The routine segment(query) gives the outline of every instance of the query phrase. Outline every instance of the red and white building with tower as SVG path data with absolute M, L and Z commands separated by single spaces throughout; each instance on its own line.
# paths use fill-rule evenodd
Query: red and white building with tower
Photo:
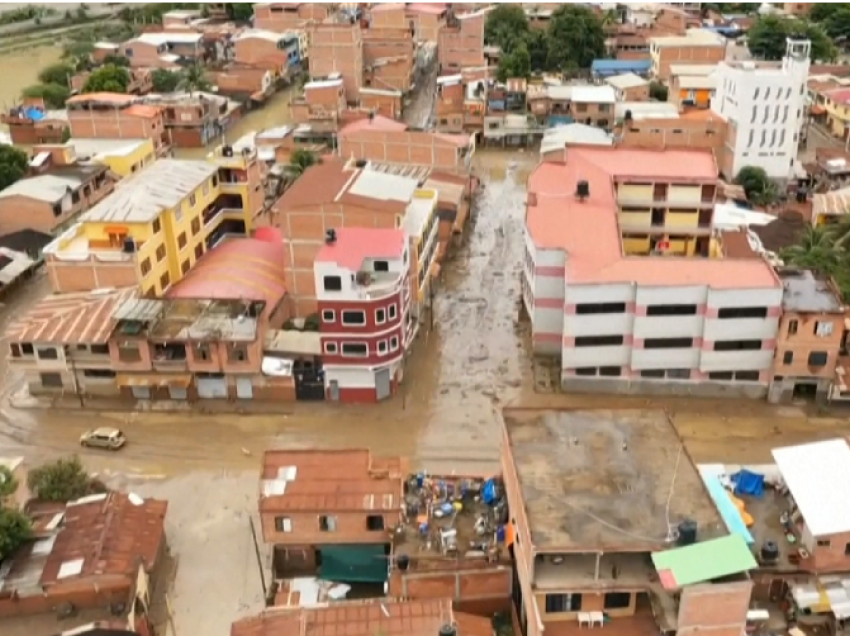
M 328 400 L 345 402 L 374 402 L 389 398 L 395 393 L 402 379 L 404 356 L 415 335 L 417 323 L 411 313 L 410 264 L 411 257 L 408 237 L 403 230 L 388 228 L 361 228 L 351 227 L 327 231 L 325 243 L 314 260 L 315 285 L 318 307 L 325 384 Z

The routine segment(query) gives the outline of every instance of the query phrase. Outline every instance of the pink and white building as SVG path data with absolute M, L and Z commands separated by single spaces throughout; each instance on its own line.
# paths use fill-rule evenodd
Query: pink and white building
M 756 397 L 765 396 L 775 349 L 783 287 L 770 265 L 761 258 L 733 259 L 714 257 L 711 214 L 718 172 L 712 154 L 700 151 L 645 150 L 579 146 L 568 149 L 565 163 L 542 163 L 529 178 L 525 236 L 526 250 L 523 278 L 523 302 L 533 325 L 533 346 L 536 354 L 560 356 L 564 390 L 634 393 L 672 392 L 708 395 L 735 394 Z
M 402 229 L 346 227 L 328 231 L 325 243 L 314 260 L 315 285 L 320 323 L 323 366 L 327 395 L 330 400 L 345 402 L 374 402 L 389 398 L 395 393 L 403 377 L 404 356 L 415 336 L 417 324 L 411 312 L 411 256 L 408 236 Z

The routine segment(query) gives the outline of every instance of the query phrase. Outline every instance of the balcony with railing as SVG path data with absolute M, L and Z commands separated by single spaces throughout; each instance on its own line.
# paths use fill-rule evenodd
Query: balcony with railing
M 46 261 L 67 261 L 80 263 L 90 261 L 95 261 L 107 263 L 130 263 L 136 260 L 137 254 L 144 244 L 144 241 L 137 240 L 129 236 L 109 235 L 102 239 L 93 239 L 87 235 L 82 224 L 74 225 L 45 247 L 44 252 Z
M 185 344 L 160 343 L 152 344 L 152 349 L 151 358 L 154 369 L 160 371 L 169 371 L 182 370 L 187 368 L 187 356 Z
M 405 284 L 408 280 L 406 275 L 396 272 L 359 271 L 355 277 L 355 291 L 361 299 L 368 300 L 377 300 L 397 293 L 405 289 Z

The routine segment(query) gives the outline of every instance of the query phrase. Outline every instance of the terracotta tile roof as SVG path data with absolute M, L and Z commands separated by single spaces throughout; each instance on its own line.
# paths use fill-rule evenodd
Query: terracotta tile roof
M 356 173 L 352 170 L 346 170 L 344 161 L 336 160 L 327 160 L 322 163 L 308 168 L 295 182 L 274 204 L 275 211 L 283 211 L 332 203 L 344 186 Z
M 826 92 L 825 95 L 835 102 L 843 105 L 850 104 L 850 88 L 842 88 L 838 89 L 832 90 Z
M 86 93 L 74 96 L 66 100 L 66 104 L 84 103 L 90 101 L 106 102 L 118 105 L 125 104 L 129 104 L 135 102 L 138 98 L 135 96 L 118 93 L 104 92 L 98 92 L 94 93 Z
M 66 505 L 63 525 L 56 537 L 40 578 L 40 585 L 47 586 L 69 582 L 92 576 L 117 576 L 134 577 L 140 560 L 149 571 L 154 565 L 165 537 L 164 524 L 168 502 L 146 498 L 141 505 L 135 505 L 126 494 L 113 492 L 103 495 L 94 495 Z
M 298 451 L 267 451 L 264 456 L 262 475 L 260 485 L 260 512 L 308 511 L 327 512 L 359 511 L 366 512 L 371 510 L 398 511 L 402 505 L 404 473 L 402 460 L 398 458 L 373 462 L 369 451 L 364 449 L 333 451 L 304 450 Z
M 401 258 L 404 250 L 405 236 L 403 230 L 388 228 L 368 228 L 344 227 L 336 230 L 337 236 L 336 242 L 332 244 L 325 243 L 315 257 L 315 262 L 332 262 L 349 270 L 358 271 L 366 258 Z
M 347 125 L 339 131 L 339 135 L 344 136 L 353 132 L 366 131 L 404 131 L 408 128 L 406 124 L 381 115 L 377 115 L 372 119 L 361 119 Z
M 577 146 L 571 149 L 566 164 L 543 163 L 530 175 L 528 189 L 530 195 L 525 224 L 537 248 L 563 250 L 567 253 L 566 275 L 572 284 L 636 283 L 646 285 L 705 285 L 715 288 L 777 288 L 780 283 L 767 263 L 760 260 L 707 259 L 666 256 L 627 257 L 623 255 L 614 189 L 614 180 L 645 180 L 662 179 L 671 181 L 716 184 L 717 168 L 711 151 L 633 149 Z M 575 198 L 576 183 L 581 180 L 588 181 L 590 196 L 582 202 Z
M 267 308 L 274 308 L 286 294 L 284 274 L 285 252 L 282 244 L 257 239 L 243 238 L 228 240 L 203 256 L 187 275 L 172 286 L 165 296 L 169 299 L 240 300 L 265 301 Z
M 11 342 L 20 342 L 50 344 L 102 344 L 107 342 L 114 328 L 116 323 L 111 317 L 115 309 L 125 301 L 136 296 L 137 292 L 136 287 L 102 292 L 84 292 L 49 296 L 40 301 L 37 305 L 9 326 L 4 337 Z
M 385 599 L 372 599 L 365 601 L 336 602 L 326 606 L 294 609 L 271 609 L 255 617 L 243 619 L 233 623 L 230 636 L 435 636 L 441 627 L 454 621 L 451 601 L 447 599 L 414 600 L 400 601 Z M 459 632 L 459 636 L 464 636 L 463 632 Z
M 134 104 L 125 110 L 124 113 L 131 116 L 146 118 L 152 118 L 160 115 L 163 110 L 163 107 L 150 105 L 138 104 Z

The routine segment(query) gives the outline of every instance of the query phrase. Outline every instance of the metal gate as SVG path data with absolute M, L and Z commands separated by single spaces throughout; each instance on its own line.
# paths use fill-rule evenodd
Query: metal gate
M 296 399 L 306 401 L 320 401 L 325 400 L 324 371 L 316 367 L 311 363 L 305 364 L 297 360 L 293 367 L 293 374 L 295 378 L 295 383 Z
M 253 387 L 251 378 L 236 378 L 236 394 L 238 399 L 253 399 Z
M 390 397 L 391 393 L 390 368 L 386 368 L 376 371 L 375 376 L 376 396 L 379 401 Z
M 213 378 L 207 377 L 203 378 L 199 377 L 195 379 L 199 398 L 204 399 L 226 399 L 228 395 L 226 379 L 223 377 L 219 378 L 214 376 Z
M 146 386 L 132 386 L 131 389 L 133 397 L 137 399 L 150 399 L 151 395 L 150 388 Z
M 169 392 L 171 399 L 175 400 L 179 400 L 183 401 L 188 399 L 187 389 L 183 387 L 177 387 L 173 386 L 169 388 Z

